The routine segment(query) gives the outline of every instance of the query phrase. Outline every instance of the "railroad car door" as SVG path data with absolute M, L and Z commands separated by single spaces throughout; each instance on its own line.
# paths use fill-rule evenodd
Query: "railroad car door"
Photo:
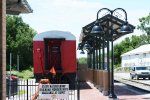
M 61 71 L 61 56 L 60 47 L 61 41 L 60 41 L 52 40 L 54 41 L 50 41 L 49 46 L 49 61 L 50 65 L 49 63 L 50 67 L 54 67 L 56 71 Z
M 61 44 L 62 40 L 65 40 L 63 39 L 43 39 L 46 41 L 45 44 L 45 70 L 50 70 L 53 66 L 56 71 L 57 72 L 61 72 L 62 68 L 61 61 L 61 52 L 60 47 L 61 49 Z

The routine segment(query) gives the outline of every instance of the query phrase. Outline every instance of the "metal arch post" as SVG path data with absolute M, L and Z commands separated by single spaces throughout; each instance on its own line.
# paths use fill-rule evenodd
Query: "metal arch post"
M 108 78 L 108 96 L 110 93 L 110 60 L 109 49 L 110 51 L 109 45 L 110 47 L 109 42 L 109 33 L 110 35 L 109 30 L 105 31 L 108 33 L 106 33 L 107 47 L 107 64 Z M 107 27 L 109 27 L 109 22 L 105 23 L 107 24 Z
M 109 98 L 117 98 L 116 94 L 115 96 L 114 87 L 114 67 L 113 69 L 114 65 L 114 61 L 113 63 L 114 60 L 113 51 L 114 53 L 113 48 L 113 28 L 112 30 L 113 25 L 111 21 L 111 26 L 110 24 L 111 29 L 110 33 L 111 37 L 111 73 L 110 77 L 111 75 L 110 87 Z M 112 14 L 111 15 L 111 19 L 112 21 L 113 12 L 117 9 L 113 10 Z
M 125 16 L 125 21 L 127 21 L 127 12 L 122 8 L 117 8 L 112 11 L 114 12 L 118 10 L 120 10 L 124 12 Z
M 98 20 L 98 16 L 99 14 L 102 10 L 106 10 L 110 12 L 110 13 L 113 12 L 109 9 L 107 8 L 104 8 L 100 9 L 97 13 L 97 19 L 95 20 Z

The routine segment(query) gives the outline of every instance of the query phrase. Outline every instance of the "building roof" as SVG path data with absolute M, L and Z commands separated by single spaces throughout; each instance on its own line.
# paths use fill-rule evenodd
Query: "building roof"
M 44 41 L 45 38 L 50 38 L 51 39 L 56 38 L 54 39 L 64 38 L 66 40 L 76 40 L 76 37 L 72 34 L 70 32 L 58 31 L 46 31 L 48 32 L 43 32 L 35 35 L 33 39 L 33 41 Z
M 136 55 L 146 53 L 150 53 L 150 44 L 146 44 L 144 45 L 143 45 L 139 47 L 128 52 L 121 55 L 123 58 L 123 56 L 134 55 L 135 54 Z
M 21 13 L 32 13 L 33 11 L 30 6 L 26 0 L 6 0 L 6 13 L 8 14 L 15 15 L 19 15 Z

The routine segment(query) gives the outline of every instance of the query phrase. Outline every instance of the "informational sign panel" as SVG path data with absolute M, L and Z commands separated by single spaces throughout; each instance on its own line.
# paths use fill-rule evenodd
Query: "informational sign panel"
M 53 100 L 60 99 L 61 100 L 62 99 L 69 100 L 69 84 L 40 84 L 39 87 L 39 100 Z

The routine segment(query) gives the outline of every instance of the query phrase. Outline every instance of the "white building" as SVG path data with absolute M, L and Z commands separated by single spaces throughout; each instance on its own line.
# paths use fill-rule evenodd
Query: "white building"
M 150 66 L 150 44 L 145 44 L 147 45 L 143 45 L 135 49 L 121 55 L 122 61 L 121 59 L 121 63 L 122 67 L 126 67 L 137 66 Z

